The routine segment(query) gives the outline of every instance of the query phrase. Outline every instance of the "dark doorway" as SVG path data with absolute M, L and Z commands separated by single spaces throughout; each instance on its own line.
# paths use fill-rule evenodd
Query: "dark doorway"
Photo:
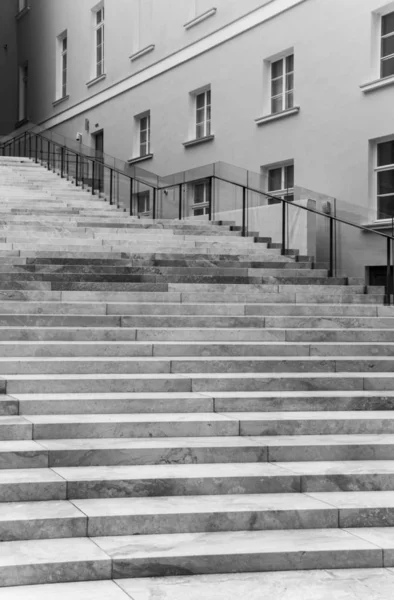
M 104 188 L 104 167 L 99 163 L 104 163 L 104 132 L 103 130 L 94 135 L 95 141 L 95 157 L 98 162 L 96 162 L 95 171 L 95 188 L 100 192 L 102 192 Z
M 371 267 L 367 267 L 368 278 L 368 282 L 370 286 L 386 286 L 387 280 L 387 266 L 373 266 Z M 389 292 L 392 294 L 394 293 L 393 284 L 393 267 L 391 267 L 390 288 Z

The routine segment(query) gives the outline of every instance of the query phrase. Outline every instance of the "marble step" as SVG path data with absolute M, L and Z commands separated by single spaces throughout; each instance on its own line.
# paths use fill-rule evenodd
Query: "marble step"
M 0 417 L 0 439 L 29 439 L 69 439 L 119 438 L 190 437 L 239 436 L 240 421 L 230 413 L 222 414 L 211 413 L 176 413 L 142 414 L 68 415 L 27 415 L 23 417 Z M 393 430 L 388 415 L 382 413 L 381 422 L 382 432 Z M 377 429 L 371 423 L 371 430 Z
M 276 412 L 280 411 L 303 412 L 307 410 L 318 411 L 388 411 L 394 409 L 394 391 L 366 391 L 287 392 L 249 392 L 183 393 L 91 393 L 79 394 L 75 393 L 53 394 L 17 394 L 12 396 L 3 396 L 0 402 L 0 411 L 3 416 L 22 415 L 78 414 L 164 413 L 227 412 Z
M 394 373 L 347 372 L 339 373 L 330 372 L 290 373 L 279 372 L 263 373 L 209 373 L 173 374 L 167 373 L 127 374 L 123 373 L 111 374 L 14 374 L 3 374 L 2 381 L 8 395 L 24 393 L 82 393 L 87 390 L 92 393 L 129 392 L 198 392 L 229 391 L 277 391 L 374 390 L 394 390 Z
M 29 540 L 0 543 L 0 587 L 65 582 L 111 579 L 112 559 L 91 540 L 84 538 L 74 538 L 71 543 L 66 539 L 40 540 Z
M 42 357 L 30 356 L 14 357 L 4 356 L 0 357 L 0 374 L 84 374 L 103 373 L 107 374 L 162 373 L 184 374 L 193 376 L 194 373 L 205 374 L 231 374 L 294 373 L 307 375 L 311 373 L 327 373 L 336 374 L 353 373 L 392 374 L 394 370 L 394 356 L 373 357 L 351 356 L 347 357 L 317 356 L 294 357 L 290 356 L 273 357 L 261 356 L 208 356 L 179 357 L 153 356 L 79 356 L 57 356 Z
M 5 314 L 0 314 L 0 327 L 18 327 L 22 329 L 24 327 L 102 327 L 106 328 L 111 327 L 120 327 L 122 317 L 114 315 L 106 315 L 102 313 L 94 314 L 58 314 L 53 314 L 21 314 L 17 313 Z M 255 319 L 259 319 L 259 317 L 222 317 L 225 319 L 231 319 L 236 318 L 245 319 L 244 323 L 248 323 L 249 319 L 253 324 Z M 124 326 L 127 327 L 126 323 Z
M 24 540 L 133 535 L 148 535 L 201 532 L 275 530 L 329 528 L 346 527 L 359 526 L 363 513 L 367 515 L 377 508 L 381 511 L 367 522 L 373 521 L 372 527 L 389 526 L 384 520 L 384 513 L 389 517 L 394 511 L 393 492 L 356 493 L 357 501 L 349 498 L 349 494 L 318 494 L 313 497 L 302 494 L 266 494 L 183 497 L 168 497 L 61 501 L 18 503 L 2 503 L 0 519 L 0 541 L 4 542 Z
M 336 361 L 343 357 L 360 357 L 360 361 L 370 357 L 377 361 L 381 358 L 387 358 L 394 357 L 394 343 L 369 343 L 365 342 L 355 343 L 345 342 L 341 344 L 329 343 L 317 343 L 311 344 L 299 342 L 224 342 L 220 343 L 211 341 L 199 342 L 180 342 L 176 343 L 166 342 L 121 342 L 108 341 L 104 343 L 96 341 L 89 342 L 71 341 L 62 343 L 49 341 L 31 342 L 20 342 L 0 341 L 0 358 L 23 357 L 29 358 L 50 357 L 128 357 L 198 357 L 227 358 L 231 357 L 246 358 L 267 357 L 271 359 L 275 357 L 312 357 L 313 361 L 319 357 L 329 357 Z M 367 368 L 374 369 L 378 363 L 374 362 Z
M 332 529 L 244 532 L 232 532 L 172 534 L 169 542 L 167 535 L 141 536 L 114 536 L 94 538 L 97 545 L 113 558 L 112 573 L 114 578 L 141 577 L 209 573 L 276 571 L 282 571 L 310 569 L 328 569 L 348 567 L 359 568 L 388 566 L 392 564 L 393 533 L 390 528 L 390 543 L 375 543 L 380 530 L 378 528 L 364 531 L 356 529 L 356 535 L 351 534 L 353 530 Z
M 164 438 L 79 438 L 61 439 L 0 441 L 0 470 L 27 469 L 36 469 L 48 467 L 68 467 L 115 466 L 176 464 L 257 463 L 266 461 L 267 455 L 266 446 L 261 446 L 258 440 L 237 436 L 213 436 L 211 431 L 211 437 L 193 437 L 189 436 Z

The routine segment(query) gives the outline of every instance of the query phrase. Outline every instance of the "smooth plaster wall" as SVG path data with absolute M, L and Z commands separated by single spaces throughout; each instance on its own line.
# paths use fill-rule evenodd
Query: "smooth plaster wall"
M 1 0 L 0 5 L 0 135 L 3 135 L 13 129 L 17 118 L 18 88 L 17 65 L 17 47 L 16 24 L 15 16 L 17 11 L 16 6 L 16 0 Z

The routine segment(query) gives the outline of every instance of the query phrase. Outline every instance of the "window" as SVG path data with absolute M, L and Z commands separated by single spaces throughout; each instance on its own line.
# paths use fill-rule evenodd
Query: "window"
M 277 196 L 279 200 L 269 199 L 267 204 L 275 204 L 280 202 L 279 198 L 291 201 L 294 200 L 294 164 L 287 164 L 271 168 L 269 168 L 267 173 L 268 177 L 268 193 L 273 196 Z
M 294 53 L 271 63 L 271 113 L 275 114 L 294 107 Z
M 26 9 L 27 7 L 27 0 L 18 0 L 18 12 L 20 12 Z
M 198 139 L 212 135 L 211 134 L 211 91 L 212 90 L 208 89 L 200 93 L 197 93 L 195 97 L 196 117 L 196 139 Z
M 95 70 L 95 76 L 98 77 L 104 75 L 104 8 L 103 6 L 95 12 L 95 51 L 96 55 L 95 60 L 96 69 Z
M 381 17 L 381 57 L 380 74 L 381 78 L 389 77 L 394 75 L 394 11 Z
M 390 218 L 394 216 L 394 140 L 393 140 L 377 144 L 377 164 L 376 168 L 377 180 L 377 218 L 380 219 Z
M 191 207 L 194 216 L 200 216 L 209 215 L 210 211 L 211 197 L 211 187 L 209 181 L 202 181 L 194 184 L 193 189 L 193 203 Z
M 57 39 L 57 51 L 58 55 L 57 62 L 57 76 L 56 95 L 56 99 L 59 100 L 65 98 L 67 95 L 67 80 L 68 58 L 67 54 L 68 50 L 68 45 L 67 32 L 63 32 Z
M 139 148 L 140 156 L 146 156 L 150 154 L 150 114 L 147 114 L 139 119 Z
M 149 191 L 145 191 L 137 194 L 137 206 L 138 214 L 141 215 L 145 214 L 150 212 L 150 193 Z

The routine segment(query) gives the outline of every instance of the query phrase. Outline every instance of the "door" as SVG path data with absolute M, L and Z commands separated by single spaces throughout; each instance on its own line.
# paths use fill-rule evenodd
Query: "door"
M 100 130 L 95 136 L 95 157 L 99 163 L 104 163 L 104 132 Z M 96 162 L 95 169 L 95 189 L 99 190 L 99 192 L 102 192 L 104 188 L 104 167 L 97 163 Z

